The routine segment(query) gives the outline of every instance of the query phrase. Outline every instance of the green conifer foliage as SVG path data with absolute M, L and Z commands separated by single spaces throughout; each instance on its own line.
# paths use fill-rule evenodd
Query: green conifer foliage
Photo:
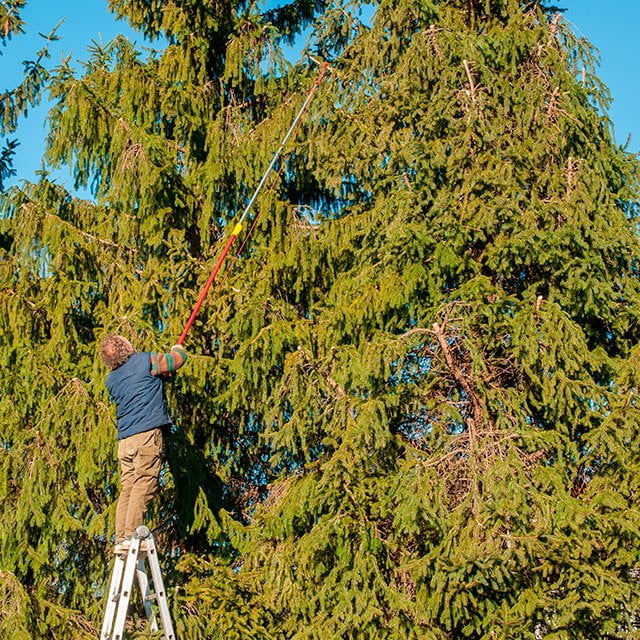
M 603 109 L 606 94 L 591 73 L 591 53 L 556 16 L 548 18 L 537 6 L 525 11 L 516 3 L 432 3 L 382 2 L 372 29 L 353 40 L 336 63 L 334 94 L 310 156 L 338 197 L 356 202 L 347 215 L 321 229 L 323 253 L 306 268 L 309 274 L 335 264 L 334 273 L 320 277 L 327 294 L 312 307 L 313 337 L 289 362 L 289 379 L 282 388 L 283 405 L 300 409 L 272 438 L 285 451 L 307 449 L 311 433 L 322 453 L 302 478 L 287 478 L 277 507 L 261 508 L 254 525 L 268 541 L 256 546 L 279 557 L 268 583 L 286 567 L 296 567 L 290 580 L 299 590 L 290 632 L 298 637 L 601 637 L 625 630 L 634 607 L 632 569 L 637 553 L 634 494 L 633 419 L 615 423 L 626 435 L 606 447 L 600 438 L 611 433 L 612 414 L 629 414 L 619 375 L 637 340 L 637 240 L 633 224 L 637 194 L 637 162 L 614 145 Z
M 317 68 L 290 67 L 280 48 L 311 25 L 307 55 L 332 62 L 330 73 L 272 183 L 256 202 L 257 227 L 233 271 L 213 292 L 186 340 L 191 359 L 168 389 L 176 420 L 160 495 L 151 515 L 164 555 L 179 638 L 429 639 L 614 638 L 629 632 L 639 603 L 634 575 L 638 548 L 638 338 L 638 161 L 615 144 L 606 115 L 607 93 L 593 72 L 593 52 L 546 3 L 511 0 L 381 0 L 368 27 L 359 20 L 359 5 L 299 1 L 260 13 L 249 3 L 113 0 L 110 7 L 147 36 L 164 36 L 166 48 L 143 55 L 125 38 L 93 48 L 82 70 L 62 64 L 54 80 L 48 162 L 71 165 L 78 185 L 93 187 L 98 204 L 76 200 L 45 178 L 3 198 L 0 288 L 5 313 L 0 318 L 2 456 L 0 460 L 0 632 L 16 638 L 93 638 L 102 613 L 117 490 L 113 414 L 106 397 L 96 345 L 108 331 L 122 331 L 144 349 L 166 348 L 175 340 L 217 256 L 234 214 L 243 208 L 317 74 Z
M 97 344 L 108 331 L 123 331 L 141 348 L 166 348 L 175 340 L 213 261 L 227 223 L 257 183 L 312 80 L 304 68 L 285 75 L 288 66 L 276 45 L 278 19 L 290 39 L 298 9 L 290 6 L 288 22 L 273 10 L 267 20 L 241 5 L 209 6 L 195 16 L 191 7 L 165 5 L 155 13 L 168 23 L 162 28 L 169 45 L 143 58 L 123 37 L 105 46 L 92 45 L 88 61 L 79 73 L 63 62 L 49 88 L 57 104 L 50 115 L 49 162 L 55 166 L 67 161 L 73 168 L 77 184 L 94 188 L 99 204 L 77 200 L 44 177 L 40 183 L 13 189 L 2 198 L 1 234 L 2 356 L 7 375 L 1 383 L 2 497 L 0 636 L 76 638 L 95 637 L 104 604 L 117 485 L 113 409 L 108 403 L 103 383 L 106 373 L 97 356 Z M 269 466 L 268 447 L 259 442 L 259 417 L 247 409 L 241 383 L 223 404 L 219 397 L 229 392 L 238 340 L 219 352 L 217 319 L 203 316 L 192 332 L 190 368 L 177 378 L 169 398 L 180 417 L 168 448 L 168 465 L 162 479 L 163 491 L 150 520 L 163 528 L 156 535 L 167 554 L 167 582 L 183 585 L 182 598 L 174 601 L 179 636 L 212 638 L 212 629 L 229 629 L 229 637 L 270 637 L 274 614 L 252 604 L 255 589 L 251 576 L 237 575 L 233 569 L 240 553 L 229 537 L 239 534 L 257 500 L 267 494 L 266 483 L 277 474 Z M 250 336 L 260 330 L 256 314 L 243 332 Z M 301 6 L 300 30 L 314 8 Z M 198 615 L 202 597 L 215 616 Z M 125 13 L 135 25 L 137 8 L 132 2 Z M 260 125 L 273 112 L 269 126 Z M 208 555 L 215 554 L 215 572 Z M 287 234 L 281 220 L 280 237 Z

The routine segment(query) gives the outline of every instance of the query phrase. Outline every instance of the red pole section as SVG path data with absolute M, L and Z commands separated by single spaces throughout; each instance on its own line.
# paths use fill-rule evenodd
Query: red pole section
M 211 286 L 215 280 L 217 274 L 220 269 L 225 258 L 238 235 L 242 229 L 242 224 L 238 223 L 234 228 L 232 233 L 228 239 L 218 260 L 203 289 L 184 328 L 176 344 L 182 344 L 202 305 Z

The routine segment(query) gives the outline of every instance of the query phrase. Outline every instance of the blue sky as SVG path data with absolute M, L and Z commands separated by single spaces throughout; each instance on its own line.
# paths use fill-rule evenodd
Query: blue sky
M 612 0 L 608 2 L 597 0 L 558 0 L 557 5 L 568 8 L 564 17 L 573 24 L 576 33 L 586 36 L 600 52 L 601 64 L 598 74 L 609 88 L 613 99 L 610 115 L 614 125 L 617 140 L 623 144 L 631 133 L 630 151 L 640 152 L 640 70 L 636 62 L 640 59 L 640 0 Z
M 587 37 L 600 50 L 601 60 L 599 76 L 608 85 L 614 100 L 610 112 L 614 124 L 617 140 L 622 144 L 631 133 L 630 151 L 640 152 L 640 73 L 637 62 L 640 58 L 640 0 L 616 0 L 606 3 L 601 0 L 557 0 L 557 4 L 566 9 L 565 18 L 571 22 L 578 33 Z M 8 89 L 20 81 L 20 62 L 32 57 L 43 41 L 36 33 L 48 33 L 61 18 L 65 19 L 58 32 L 63 39 L 53 47 L 52 63 L 56 64 L 62 56 L 71 53 L 73 61 L 87 59 L 86 48 L 91 40 L 107 41 L 122 32 L 143 47 L 148 44 L 125 23 L 117 21 L 108 11 L 106 0 L 55 0 L 28 0 L 22 15 L 27 24 L 27 33 L 11 41 L 0 57 L 0 90 Z M 47 106 L 43 105 L 33 110 L 21 124 L 17 135 L 20 141 L 14 164 L 17 174 L 15 181 L 24 179 L 33 180 L 43 152 Z M 72 181 L 61 178 L 70 188 Z

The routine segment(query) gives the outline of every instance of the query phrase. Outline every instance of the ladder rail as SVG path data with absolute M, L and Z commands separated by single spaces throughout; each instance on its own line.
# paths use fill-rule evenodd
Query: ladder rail
M 113 620 L 118 603 L 120 590 L 125 564 L 125 558 L 119 554 L 115 556 L 114 566 L 110 583 L 109 592 L 105 614 L 100 636 L 101 640 L 109 640 L 111 636 Z
M 150 631 L 157 632 L 159 629 L 156 615 L 154 611 L 151 603 L 153 596 L 151 592 L 143 556 L 138 559 L 136 573 L 138 582 L 143 599 L 143 604 L 145 611 L 146 617 L 149 622 Z
M 133 580 L 137 564 L 137 560 L 140 544 L 140 539 L 135 537 L 131 540 L 131 545 L 128 554 L 119 599 L 112 640 L 123 640 L 124 626 L 126 621 L 127 613 L 133 585 Z
M 163 627 L 164 640 L 176 640 L 175 634 L 167 601 L 162 575 L 159 564 L 155 543 L 151 535 L 147 542 L 147 557 L 149 561 L 155 592 L 157 596 L 157 602 Z

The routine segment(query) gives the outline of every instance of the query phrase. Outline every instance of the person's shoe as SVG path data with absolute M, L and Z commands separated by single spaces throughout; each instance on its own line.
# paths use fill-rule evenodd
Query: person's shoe
M 131 548 L 132 540 L 130 539 L 125 539 L 115 545 L 114 550 L 115 555 L 124 555 L 128 554 Z M 147 540 L 141 540 L 138 548 L 138 552 L 146 552 L 148 547 L 147 546 Z
M 124 539 L 116 543 L 114 549 L 114 553 L 117 555 L 124 555 L 128 553 L 130 548 L 131 542 L 131 538 L 124 538 Z

